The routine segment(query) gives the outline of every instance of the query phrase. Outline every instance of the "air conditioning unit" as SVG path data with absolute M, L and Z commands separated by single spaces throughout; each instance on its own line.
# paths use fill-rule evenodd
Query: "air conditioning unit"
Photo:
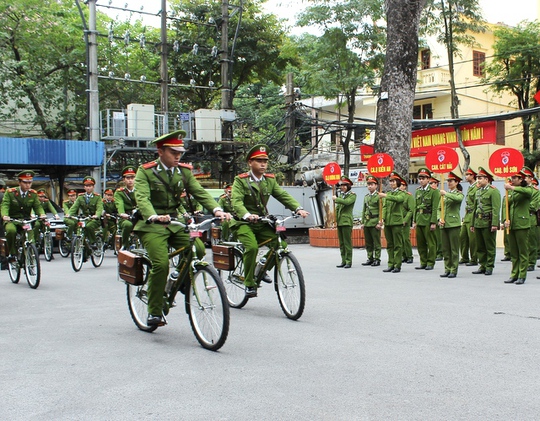
M 203 109 L 199 109 L 194 112 L 195 122 L 195 141 L 203 142 L 221 142 L 221 118 L 222 112 L 221 110 Z
M 127 121 L 128 133 L 126 137 L 143 139 L 144 138 L 155 138 L 155 126 L 154 117 L 155 111 L 153 105 L 143 104 L 129 104 L 127 107 Z

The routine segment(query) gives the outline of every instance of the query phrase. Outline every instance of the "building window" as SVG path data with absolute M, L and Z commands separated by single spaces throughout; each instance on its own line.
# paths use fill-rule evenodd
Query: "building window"
M 431 67 L 430 62 L 431 57 L 430 50 L 422 50 L 421 53 L 421 69 L 423 70 L 428 69 Z
M 484 73 L 485 53 L 477 51 L 473 51 L 473 75 L 479 77 L 484 77 Z
M 417 120 L 424 119 L 433 119 L 433 110 L 431 102 L 426 104 L 416 105 L 413 108 L 413 119 Z

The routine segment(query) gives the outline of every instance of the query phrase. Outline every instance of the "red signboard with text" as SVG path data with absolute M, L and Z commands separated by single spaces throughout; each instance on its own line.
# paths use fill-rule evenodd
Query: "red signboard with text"
M 341 177 L 341 169 L 338 163 L 334 162 L 331 162 L 326 165 L 323 170 L 323 180 L 329 185 L 334 185 L 338 183 L 340 181 Z
M 385 153 L 376 153 L 367 161 L 367 168 L 369 173 L 375 177 L 380 178 L 389 176 L 393 170 L 394 166 L 394 162 L 391 156 Z
M 512 148 L 503 148 L 497 150 L 492 153 L 489 159 L 489 166 L 494 176 L 503 177 L 508 177 L 517 173 L 524 167 L 524 158 L 522 154 L 519 150 Z
M 459 162 L 459 157 L 456 151 L 448 147 L 436 147 L 430 149 L 426 155 L 425 160 L 426 167 L 432 172 L 439 173 L 448 173 L 456 168 Z

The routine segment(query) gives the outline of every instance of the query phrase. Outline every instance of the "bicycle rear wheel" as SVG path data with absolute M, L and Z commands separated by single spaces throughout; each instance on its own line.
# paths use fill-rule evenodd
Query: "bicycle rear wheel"
M 60 255 L 64 258 L 68 257 L 71 251 L 71 246 L 69 242 L 68 242 L 66 238 L 62 238 L 59 242 L 58 248 L 59 246 L 59 251 Z
M 36 246 L 31 243 L 26 246 L 25 252 L 25 274 L 28 284 L 31 288 L 35 289 L 39 286 L 40 282 L 41 271 L 40 266 L 39 255 Z
M 104 245 L 102 237 L 98 235 L 97 237 L 96 235 L 96 250 L 93 250 L 91 256 L 91 260 L 94 267 L 98 267 L 102 264 L 104 257 L 105 252 L 104 249 Z
M 52 237 L 50 232 L 46 232 L 44 235 L 43 244 L 43 250 L 46 261 L 51 261 L 53 257 L 53 242 Z
M 13 260 L 15 261 L 8 262 L 8 268 L 9 276 L 12 282 L 14 283 L 18 283 L 20 279 L 21 269 L 20 264 L 18 259 Z
M 193 280 L 190 285 L 189 290 L 185 298 L 186 312 L 188 313 L 191 326 L 194 333 L 199 343 L 206 349 L 216 351 L 222 347 L 225 342 L 228 335 L 230 314 L 225 289 L 217 272 L 212 266 L 198 266 L 193 276 Z
M 144 280 L 143 285 L 137 286 L 126 283 L 127 300 L 129 311 L 133 321 L 140 330 L 147 332 L 152 332 L 158 328 L 154 325 L 150 327 L 147 323 L 148 313 L 148 302 L 147 283 L 150 266 L 148 261 L 143 260 Z
M 72 241 L 71 256 L 71 262 L 73 270 L 78 273 L 82 267 L 84 259 L 84 248 L 83 237 L 76 235 L 78 236 L 73 237 Z
M 280 305 L 284 313 L 289 319 L 296 320 L 300 318 L 304 310 L 305 302 L 305 285 L 302 271 L 298 261 L 292 253 L 285 253 L 279 260 L 276 269 L 275 287 Z
M 249 300 L 245 293 L 245 287 L 243 282 L 244 278 L 244 274 L 243 255 L 239 250 L 235 249 L 233 250 L 234 262 L 234 268 L 230 271 L 220 270 L 221 278 L 226 290 L 228 303 L 229 303 L 230 307 L 237 308 L 243 308 Z

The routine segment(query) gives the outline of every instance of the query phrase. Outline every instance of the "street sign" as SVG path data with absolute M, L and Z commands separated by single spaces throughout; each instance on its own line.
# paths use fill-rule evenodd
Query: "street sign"
M 341 169 L 338 163 L 334 162 L 331 162 L 326 165 L 323 170 L 323 180 L 329 185 L 333 185 L 337 184 L 340 180 L 341 176 Z
M 427 168 L 432 172 L 444 174 L 453 171 L 457 166 L 459 162 L 459 158 L 457 153 L 454 149 L 447 147 L 434 147 L 429 150 L 425 157 L 425 163 Z
M 489 159 L 489 166 L 494 176 L 503 177 L 508 177 L 520 171 L 524 165 L 524 158 L 522 154 L 519 150 L 512 148 L 501 148 L 492 153 Z
M 371 156 L 367 162 L 367 168 L 369 173 L 375 177 L 379 178 L 388 177 L 393 170 L 394 166 L 394 162 L 391 156 L 385 153 L 376 153 Z

